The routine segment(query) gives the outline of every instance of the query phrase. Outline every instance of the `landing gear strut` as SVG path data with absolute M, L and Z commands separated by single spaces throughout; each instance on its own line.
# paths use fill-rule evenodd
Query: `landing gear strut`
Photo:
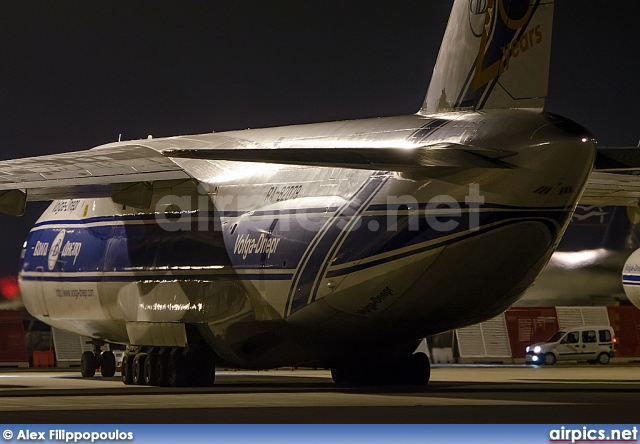
M 92 340 L 94 351 L 85 351 L 81 357 L 81 375 L 86 378 L 90 378 L 94 376 L 99 367 L 102 377 L 113 377 L 116 369 L 116 364 L 115 357 L 112 351 L 101 351 L 101 346 L 105 343 L 97 340 Z

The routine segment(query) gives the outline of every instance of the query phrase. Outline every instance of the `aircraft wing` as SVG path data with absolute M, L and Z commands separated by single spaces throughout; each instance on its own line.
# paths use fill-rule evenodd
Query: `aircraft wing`
M 150 194 L 142 192 L 149 182 L 183 179 L 190 179 L 189 175 L 179 166 L 170 159 L 163 156 L 156 150 L 132 143 L 82 151 L 2 161 L 0 163 L 0 211 L 8 214 L 19 215 L 23 213 L 26 201 L 49 200 L 90 196 L 97 197 L 118 195 L 133 187 L 135 192 L 127 194 L 140 196 Z
M 174 180 L 188 180 L 192 177 L 171 158 L 185 158 L 269 163 L 392 171 L 427 174 L 442 168 L 486 168 L 499 169 L 512 167 L 507 161 L 512 152 L 447 143 L 410 148 L 384 147 L 346 147 L 342 148 L 306 147 L 294 148 L 250 147 L 211 148 L 204 146 L 193 148 L 189 139 L 171 138 L 109 145 L 89 150 L 5 161 L 0 161 L 0 212 L 18 215 L 23 213 L 26 201 L 84 197 L 115 197 L 114 200 L 142 206 L 149 197 L 151 183 Z M 640 157 L 639 148 L 599 148 L 595 169 L 588 182 L 580 204 L 636 206 L 640 200 Z
M 598 149 L 594 170 L 589 178 L 587 186 L 579 203 L 588 205 L 609 206 L 638 206 L 640 199 L 640 147 L 604 147 Z
M 0 161 L 0 212 L 16 215 L 22 214 L 27 201 L 88 197 L 112 197 L 117 202 L 143 207 L 150 199 L 152 184 L 163 181 L 192 179 L 190 175 L 171 158 L 185 158 L 285 164 L 408 172 L 423 171 L 430 167 L 463 168 L 510 168 L 509 164 L 500 159 L 510 156 L 510 152 L 450 144 L 440 144 L 407 149 L 379 147 L 337 148 L 303 148 L 247 147 L 237 143 L 228 148 L 209 148 L 208 144 L 185 137 L 176 137 L 135 142 L 110 144 L 89 150 L 5 161 Z

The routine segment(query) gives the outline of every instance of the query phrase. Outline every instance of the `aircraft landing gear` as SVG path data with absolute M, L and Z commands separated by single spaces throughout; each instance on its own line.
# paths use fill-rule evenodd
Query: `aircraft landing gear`
M 182 387 L 209 387 L 213 385 L 215 377 L 215 353 L 209 349 L 200 349 L 189 347 L 142 347 L 135 353 L 128 353 L 124 356 L 122 368 L 122 379 L 125 384 Z
M 338 384 L 355 385 L 426 385 L 430 378 L 430 365 L 429 358 L 423 353 L 414 353 L 416 354 L 387 356 L 374 359 L 351 360 L 332 367 L 332 375 L 334 382 Z
M 158 365 L 159 353 L 155 353 L 151 352 L 148 355 L 144 363 L 143 370 L 143 380 L 144 385 L 152 385 L 150 386 L 160 385 L 158 375 Z
M 133 384 L 133 362 L 136 354 L 128 351 L 124 354 L 123 358 L 121 372 L 121 376 L 122 380 L 125 385 L 129 385 Z
M 85 351 L 81 357 L 81 373 L 82 377 L 87 378 L 91 378 L 95 376 L 97 366 L 97 362 L 96 355 L 91 351 Z
M 113 377 L 115 373 L 116 367 L 115 357 L 112 351 L 105 351 L 101 352 L 101 347 L 104 343 L 102 341 L 92 340 L 94 351 L 87 351 L 82 354 L 81 359 L 81 375 L 86 378 L 90 378 L 94 376 L 98 368 L 100 368 L 100 372 L 103 377 Z
M 105 377 L 109 378 L 114 376 L 116 371 L 116 361 L 115 356 L 113 352 L 109 350 L 110 351 L 104 351 L 100 354 L 99 359 L 99 363 L 101 374 L 104 378 Z
M 132 367 L 132 380 L 135 385 L 145 385 L 144 376 L 144 367 L 149 355 L 143 352 L 138 352 L 135 356 L 133 360 Z
M 138 347 L 136 352 L 129 352 L 124 356 L 122 368 L 122 379 L 125 384 L 182 387 L 209 387 L 213 385 L 215 377 L 215 353 L 199 335 L 194 334 L 189 337 L 189 345 L 185 347 Z

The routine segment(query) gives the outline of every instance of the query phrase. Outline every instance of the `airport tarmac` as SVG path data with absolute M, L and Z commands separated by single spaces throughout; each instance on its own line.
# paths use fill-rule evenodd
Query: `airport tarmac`
M 433 367 L 431 383 L 426 387 L 374 388 L 336 386 L 327 370 L 218 371 L 215 387 L 203 389 L 124 386 L 118 377 L 83 379 L 75 372 L 0 372 L 0 413 L 5 423 L 556 423 L 637 423 L 640 418 L 637 408 L 640 403 L 640 365 L 611 365 L 607 366 L 559 365 L 553 367 L 448 365 Z

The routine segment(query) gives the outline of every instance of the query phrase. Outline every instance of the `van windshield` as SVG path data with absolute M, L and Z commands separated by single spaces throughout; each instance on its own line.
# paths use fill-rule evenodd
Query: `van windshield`
M 563 331 L 558 331 L 549 339 L 545 342 L 553 343 L 558 342 L 565 334 L 565 332 Z

